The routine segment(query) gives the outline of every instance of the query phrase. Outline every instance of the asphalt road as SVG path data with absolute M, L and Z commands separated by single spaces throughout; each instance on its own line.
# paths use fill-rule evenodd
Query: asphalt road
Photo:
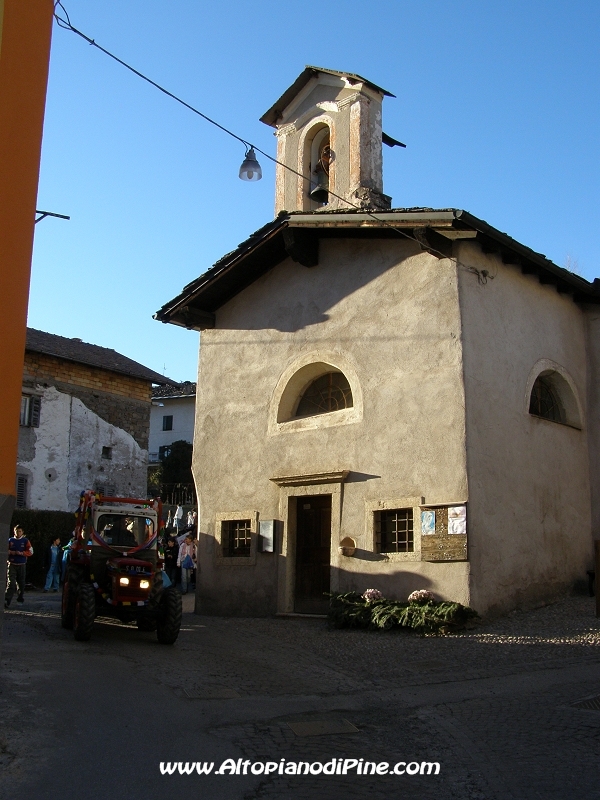
M 579 597 L 502 620 L 453 637 L 421 638 L 412 635 L 330 630 L 321 620 L 229 619 L 195 616 L 187 596 L 181 637 L 173 648 L 157 644 L 155 636 L 112 621 L 97 621 L 91 643 L 79 643 L 59 626 L 59 596 L 27 593 L 25 605 L 5 612 L 0 703 L 0 796 L 18 800 L 177 800 L 198 797 L 219 800 L 311 800 L 392 799 L 447 800 L 560 800 L 600 798 L 600 700 L 600 634 L 592 599 Z M 342 766 L 345 759 L 382 764 L 439 762 L 439 775 L 358 775 L 356 767 L 344 775 L 291 775 L 282 771 L 291 763 Z M 161 774 L 160 762 L 213 762 L 212 774 Z M 247 761 L 246 771 L 271 761 L 275 774 L 214 774 L 227 759 Z

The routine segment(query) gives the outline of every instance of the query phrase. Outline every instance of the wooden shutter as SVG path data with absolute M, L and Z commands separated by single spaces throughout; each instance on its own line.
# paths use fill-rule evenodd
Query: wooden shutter
M 39 427 L 40 423 L 41 403 L 41 398 L 33 395 L 30 399 L 30 412 L 29 423 L 31 427 Z
M 17 475 L 16 494 L 16 508 L 26 508 L 27 494 L 27 476 L 23 475 Z

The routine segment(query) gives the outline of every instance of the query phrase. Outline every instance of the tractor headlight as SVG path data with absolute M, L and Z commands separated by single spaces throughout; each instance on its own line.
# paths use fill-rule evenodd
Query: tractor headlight
M 140 580 L 140 585 L 139 583 L 140 589 L 149 589 L 150 587 L 150 582 L 147 580 Z
M 120 577 L 119 582 L 120 586 L 128 586 L 130 582 L 129 578 L 127 577 Z

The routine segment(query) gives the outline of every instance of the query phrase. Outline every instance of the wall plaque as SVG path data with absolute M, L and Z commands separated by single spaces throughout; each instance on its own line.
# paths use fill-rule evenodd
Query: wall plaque
M 466 505 L 461 505 L 423 508 L 421 512 L 421 560 L 433 562 L 467 561 Z

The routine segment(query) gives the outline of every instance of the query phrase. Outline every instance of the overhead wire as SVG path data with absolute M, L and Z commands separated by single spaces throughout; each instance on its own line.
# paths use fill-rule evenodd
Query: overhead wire
M 99 44 L 92 38 L 73 26 L 67 11 L 61 0 L 55 0 L 54 9 L 54 17 L 58 27 L 71 31 L 140 78 L 233 138 L 240 142 L 246 147 L 246 151 L 253 149 L 275 164 L 299 177 L 305 182 L 310 183 L 311 179 L 288 165 L 280 161 L 251 142 L 245 139 L 202 112 L 150 78 Z M 416 243 L 421 247 L 423 246 L 417 237 L 381 218 L 375 213 L 343 197 L 328 189 L 328 194 L 368 216 L 383 226 Z M 441 251 L 428 244 L 427 250 L 440 257 L 454 261 L 459 266 L 472 273 L 477 275 L 479 283 L 484 284 L 495 277 L 486 270 L 481 270 L 465 264 L 455 257 L 449 257 Z M 64 17 L 59 16 L 57 9 L 61 9 Z

